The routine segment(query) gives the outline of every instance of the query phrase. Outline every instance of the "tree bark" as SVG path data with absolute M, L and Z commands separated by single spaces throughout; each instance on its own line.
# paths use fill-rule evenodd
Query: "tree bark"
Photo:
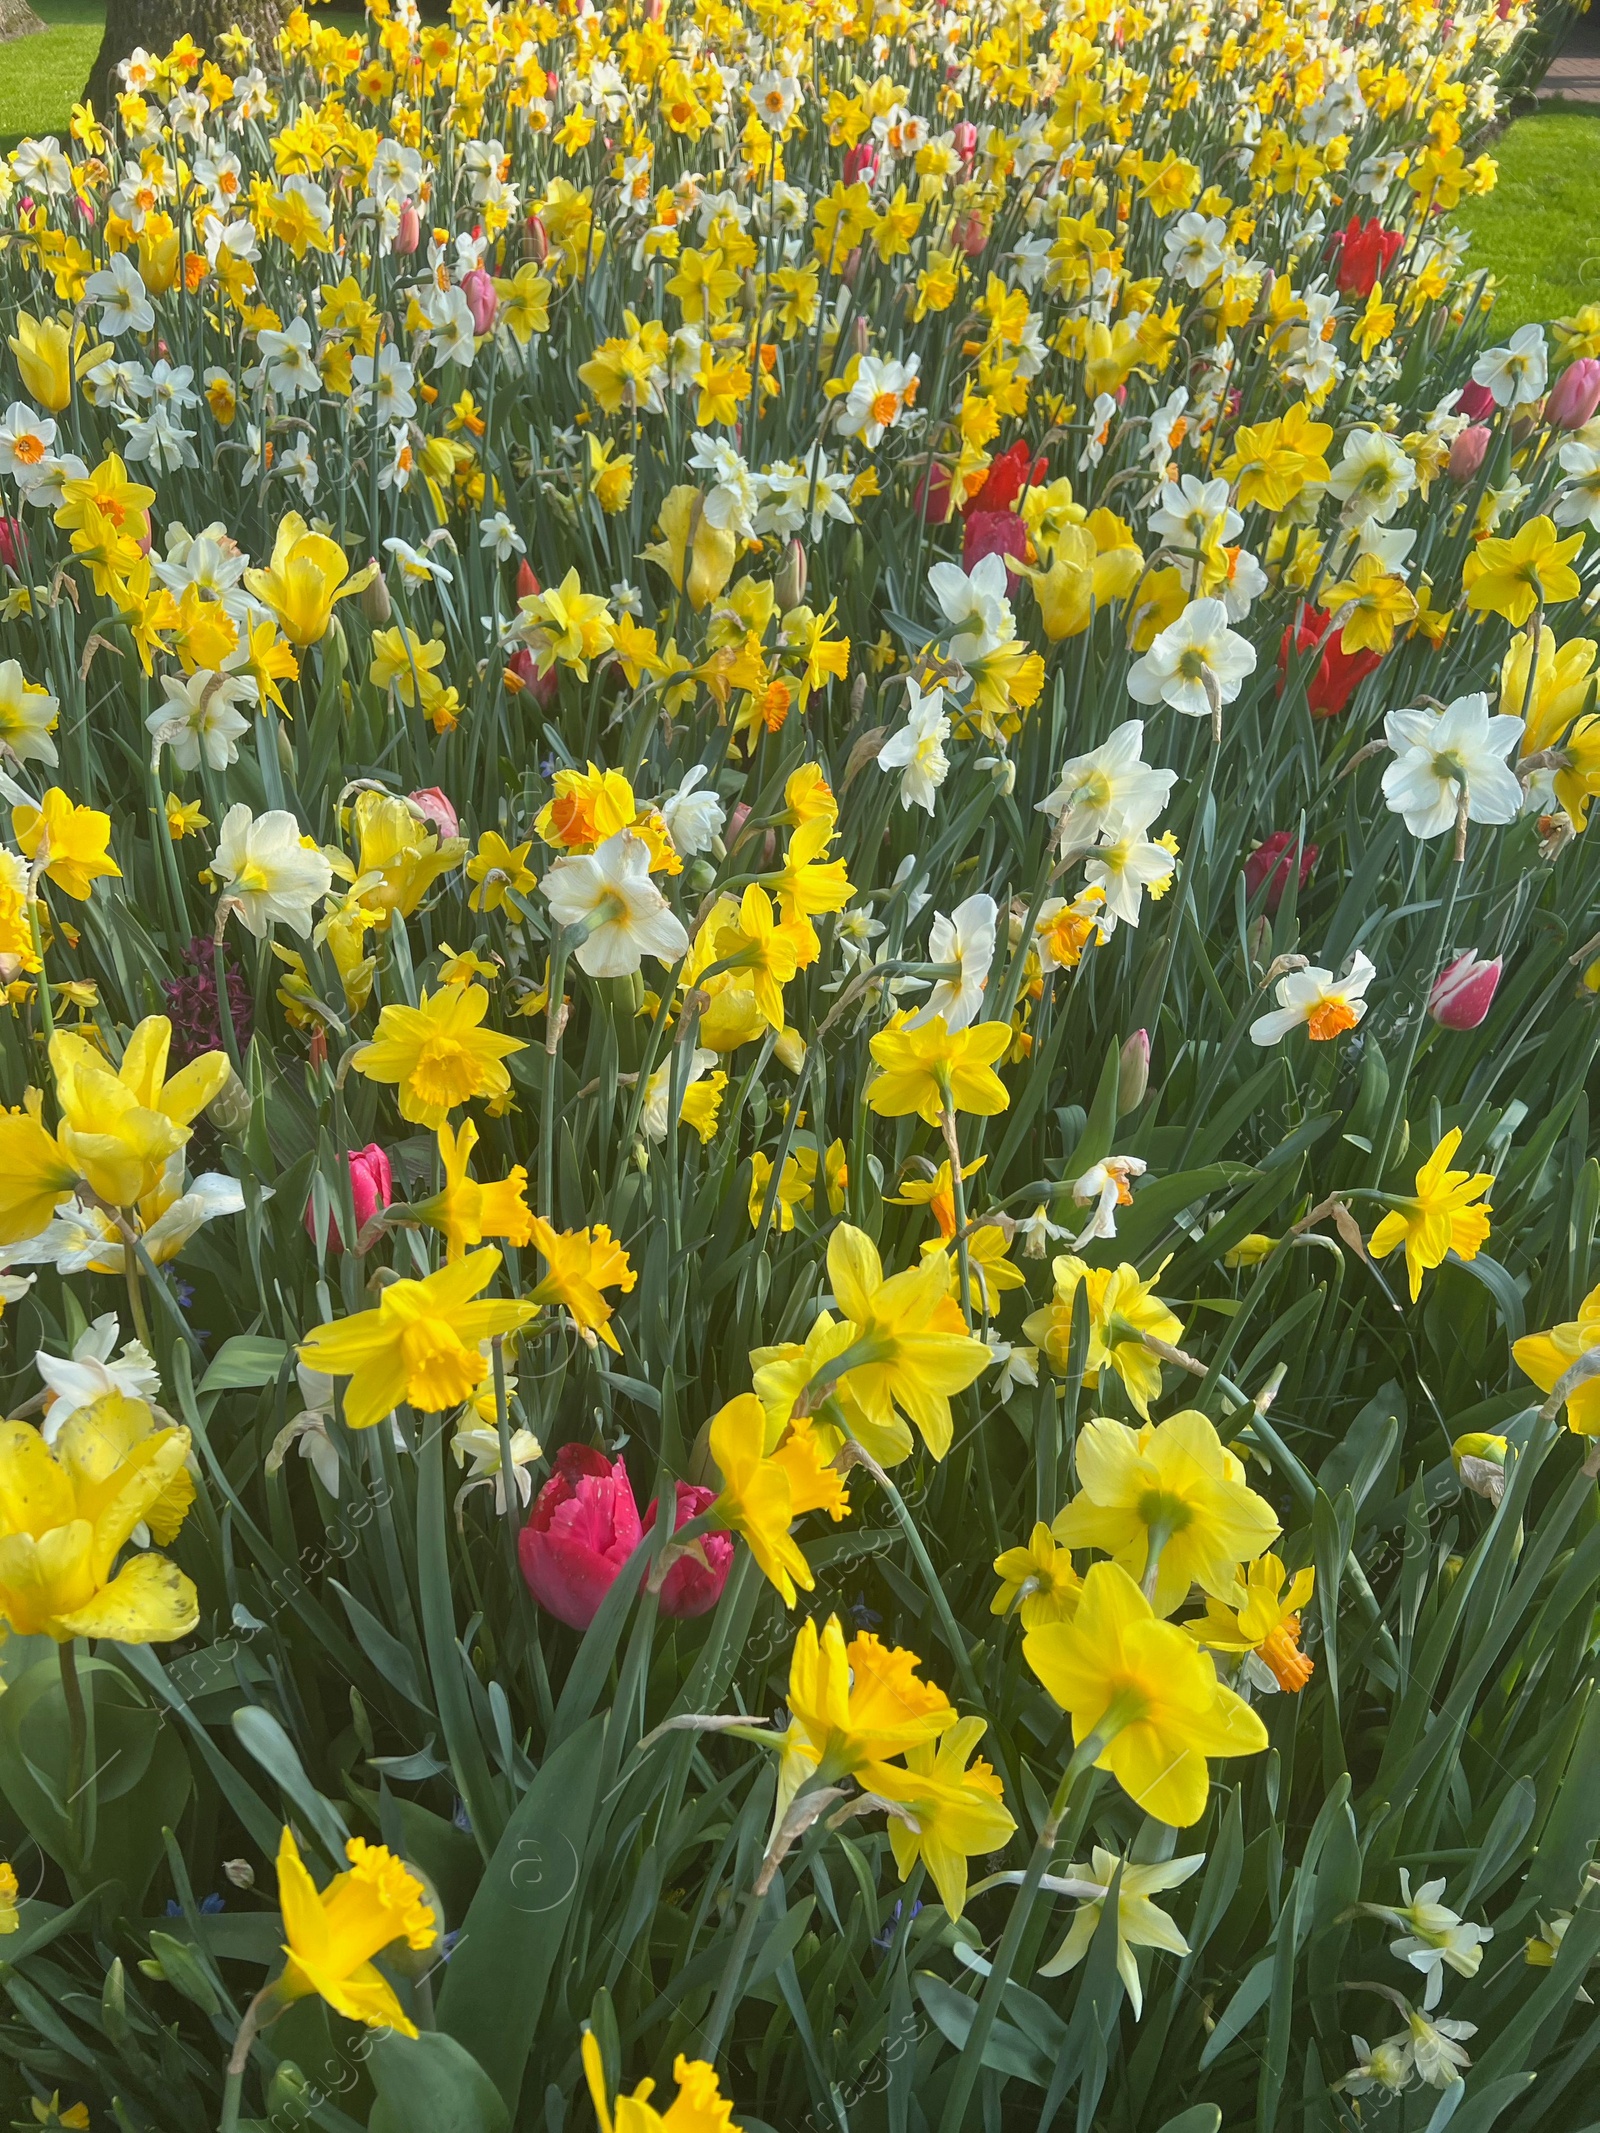
M 46 27 L 24 0 L 0 0 L 0 42 L 40 32 Z
M 277 0 L 108 0 L 104 35 L 84 93 L 102 119 L 113 112 L 121 84 L 115 68 L 139 47 L 158 57 L 185 33 L 222 65 L 219 37 L 227 30 L 237 26 L 254 40 L 258 65 L 270 67 L 274 44 L 288 10 Z M 0 0 L 1 9 L 14 0 Z

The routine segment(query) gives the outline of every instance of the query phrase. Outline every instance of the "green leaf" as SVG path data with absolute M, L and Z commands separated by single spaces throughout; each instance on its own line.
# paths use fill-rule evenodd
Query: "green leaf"
M 580 1887 L 608 1718 L 605 1714 L 591 1720 L 550 1755 L 508 1821 L 464 1919 L 437 2008 L 440 2026 L 469 2050 L 494 2081 L 508 2108 L 515 2111 L 529 2054 L 533 2047 L 547 1987 L 562 1946 L 566 1924 Z M 571 2049 L 571 2038 L 560 2040 L 561 2055 Z
M 252 1335 L 239 1335 L 226 1341 L 206 1370 L 196 1389 L 201 1396 L 236 1390 L 258 1389 L 275 1383 L 288 1357 L 288 1348 L 283 1341 Z
M 507 2133 L 510 2119 L 502 2095 L 477 2061 L 452 2035 L 434 2030 L 410 2040 L 393 2033 L 380 2033 L 373 2042 L 369 2062 L 378 2094 L 368 2120 L 369 2133 Z

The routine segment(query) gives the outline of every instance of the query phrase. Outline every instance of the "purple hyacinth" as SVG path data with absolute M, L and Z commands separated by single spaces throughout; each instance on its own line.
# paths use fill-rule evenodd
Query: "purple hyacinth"
M 183 974 L 162 984 L 172 1025 L 174 1064 L 182 1064 L 207 1051 L 224 1048 L 211 940 L 196 935 L 181 953 L 187 967 Z M 253 1004 L 249 984 L 230 952 L 225 949 L 228 994 L 237 1041 L 241 1051 L 249 1042 L 253 1017 Z

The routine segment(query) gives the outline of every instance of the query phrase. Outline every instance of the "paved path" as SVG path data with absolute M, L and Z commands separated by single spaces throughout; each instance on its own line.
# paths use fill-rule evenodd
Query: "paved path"
M 1600 106 L 1600 12 L 1593 11 L 1577 22 L 1569 35 L 1561 55 L 1553 61 L 1538 92 L 1540 99 Z

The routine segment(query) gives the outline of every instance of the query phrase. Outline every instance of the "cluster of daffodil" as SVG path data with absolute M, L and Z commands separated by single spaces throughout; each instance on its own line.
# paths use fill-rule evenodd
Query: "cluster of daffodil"
M 0 1299 L 11 1389 L 0 1445 L 0 1932 L 52 1940 L 16 2009 L 44 2040 L 15 2054 L 38 2122 L 78 2124 L 59 2069 L 92 2068 L 94 2124 L 349 2124 L 307 2071 L 320 2036 L 357 2040 L 374 2133 L 559 2125 L 585 2083 L 602 2133 L 724 2133 L 736 2122 L 969 2127 L 1052 2117 L 1158 2125 L 1193 2107 L 1319 2124 L 1414 2087 L 1439 2089 L 1486 2125 L 1526 2071 L 1573 2081 L 1562 2032 L 1600 1945 L 1586 1835 L 1560 1799 L 1600 1783 L 1591 1644 L 1600 1397 L 1599 1166 L 1584 1081 L 1600 1043 L 1600 305 L 1504 336 L 1452 210 L 1496 180 L 1485 145 L 1533 31 L 1531 2 L 1204 0 L 613 0 L 597 6 L 367 0 L 366 18 L 290 10 L 271 50 L 240 33 L 125 60 L 113 104 L 0 158 Z M 196 1893 L 225 1880 L 249 1922 L 214 1934 Z M 1354 1991 L 1386 1996 L 1403 2026 L 1369 2045 Z M 154 1887 L 174 1915 L 105 1967 Z M 1497 1930 L 1527 1961 L 1479 1976 Z

